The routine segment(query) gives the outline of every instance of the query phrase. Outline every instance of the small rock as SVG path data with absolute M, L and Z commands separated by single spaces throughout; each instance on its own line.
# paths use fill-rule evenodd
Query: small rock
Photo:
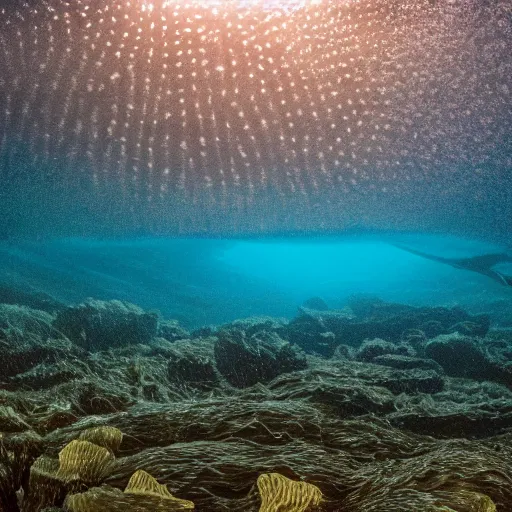
M 378 338 L 371 340 L 365 340 L 361 345 L 356 354 L 356 359 L 360 361 L 371 362 L 377 357 L 387 354 L 414 356 L 414 351 L 408 345 L 402 344 L 398 345 Z

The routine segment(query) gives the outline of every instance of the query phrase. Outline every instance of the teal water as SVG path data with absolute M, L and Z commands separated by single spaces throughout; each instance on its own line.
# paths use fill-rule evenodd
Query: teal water
M 351 295 L 370 294 L 386 301 L 419 305 L 461 306 L 475 312 L 490 312 L 498 322 L 512 321 L 504 312 L 512 303 L 512 290 L 485 276 L 419 257 L 391 245 L 399 241 L 432 254 L 447 257 L 465 257 L 502 251 L 501 246 L 450 237 L 412 236 L 406 237 L 356 237 L 248 240 L 190 239 L 135 239 L 120 241 L 103 241 L 88 239 L 63 239 L 44 242 L 3 243 L 0 250 L 0 284 L 32 292 L 45 293 L 66 304 L 79 303 L 89 297 L 108 300 L 119 299 L 134 303 L 146 309 L 157 310 L 166 318 L 176 318 L 189 327 L 223 323 L 246 316 L 263 315 L 291 318 L 303 302 L 312 297 L 321 296 L 331 308 L 342 308 Z M 501 265 L 500 270 L 512 274 L 511 264 Z

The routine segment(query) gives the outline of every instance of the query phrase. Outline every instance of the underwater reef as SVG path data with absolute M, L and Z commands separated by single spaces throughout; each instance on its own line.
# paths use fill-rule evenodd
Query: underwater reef
M 190 332 L 177 322 L 124 302 L 94 300 L 44 311 L 25 305 L 0 304 L 0 512 L 172 511 L 176 510 L 288 512 L 334 511 L 347 512 L 506 512 L 512 510 L 512 332 L 492 325 L 486 315 L 472 315 L 458 308 L 426 308 L 387 303 L 369 297 L 354 297 L 343 310 L 334 310 L 317 297 L 304 304 L 293 319 L 259 317 L 242 319 L 218 326 L 206 326 Z

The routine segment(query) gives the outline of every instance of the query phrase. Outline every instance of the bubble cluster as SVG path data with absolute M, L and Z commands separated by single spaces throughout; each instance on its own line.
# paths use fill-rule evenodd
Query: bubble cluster
M 145 1 L 45 0 L 39 3 L 18 0 L 0 10 L 0 160 L 7 167 L 21 151 L 39 173 L 51 168 L 62 186 L 72 187 L 77 175 L 100 197 L 116 191 L 116 201 L 136 212 L 146 212 L 173 230 L 211 229 L 200 220 L 212 215 L 234 229 L 271 230 L 274 222 L 293 225 L 296 218 L 311 217 L 311 225 L 336 227 L 370 216 L 368 203 L 407 197 L 416 182 L 426 187 L 444 177 L 440 189 L 467 188 L 466 176 L 477 190 L 482 173 L 511 171 L 512 24 L 510 6 L 498 0 L 483 3 L 461 0 L 313 0 Z

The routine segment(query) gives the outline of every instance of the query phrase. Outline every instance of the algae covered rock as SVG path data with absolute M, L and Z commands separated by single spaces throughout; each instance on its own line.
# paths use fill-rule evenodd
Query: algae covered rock
M 84 377 L 85 374 L 82 368 L 70 364 L 65 360 L 52 363 L 41 363 L 35 366 L 26 372 L 20 373 L 8 379 L 8 383 L 5 387 L 9 389 L 30 389 L 35 391 L 43 389 L 48 389 L 60 384 Z
M 471 321 L 465 321 L 457 323 L 450 327 L 449 332 L 457 332 L 460 334 L 470 336 L 485 336 L 489 329 L 490 325 L 490 318 L 482 315 L 481 318 L 483 319 L 479 322 Z
M 190 334 L 187 330 L 180 326 L 178 320 L 165 320 L 159 322 L 158 327 L 158 336 L 165 339 L 170 342 L 178 340 L 190 338 Z
M 28 308 L 11 305 L 0 304 L 0 381 L 6 381 L 11 377 L 30 370 L 42 362 L 51 363 L 78 353 L 80 349 L 76 347 L 52 326 L 53 317 L 47 313 Z
M 64 309 L 65 305 L 44 292 L 36 292 L 27 288 L 4 284 L 0 284 L 0 303 L 5 304 L 21 306 L 26 306 L 35 310 L 44 311 L 48 313 L 53 314 L 62 309 Z
M 0 330 L 8 333 L 10 332 L 29 337 L 34 336 L 45 339 L 53 335 L 55 337 L 55 330 L 52 326 L 53 316 L 49 313 L 24 306 L 5 304 L 0 304 Z
M 17 492 L 25 482 L 27 470 L 41 451 L 41 438 L 33 432 L 27 432 L 6 436 L 2 433 L 0 427 L 0 510 L 3 512 L 19 512 L 19 506 Z
M 457 333 L 442 335 L 435 338 L 428 343 L 425 348 L 426 355 L 442 366 L 448 375 L 455 377 L 459 377 L 483 379 L 487 378 L 492 372 L 492 367 L 490 362 L 477 340 Z
M 227 330 L 236 329 L 243 330 L 248 337 L 258 333 L 275 333 L 281 336 L 285 329 L 287 322 L 283 319 L 264 316 L 255 316 L 246 318 L 238 319 L 222 326 L 219 330 Z
M 0 432 L 6 432 L 11 433 L 18 432 L 22 432 L 30 430 L 30 426 L 25 420 L 21 414 L 17 412 L 10 406 L 4 406 L 0 405 Z
M 420 393 L 434 394 L 441 392 L 444 388 L 444 382 L 442 376 L 434 370 L 412 369 L 404 371 L 402 370 L 394 370 L 386 377 L 376 377 L 374 381 L 375 385 L 381 386 L 386 388 L 396 395 L 403 393 L 411 394 Z
M 401 339 L 402 334 L 407 331 L 416 330 L 422 331 L 428 338 L 450 332 L 453 326 L 466 322 L 472 324 L 477 331 L 485 334 L 489 327 L 489 318 L 485 315 L 470 315 L 459 308 L 427 307 L 416 307 L 373 300 L 360 306 L 354 306 L 358 314 L 345 310 L 317 311 L 301 307 L 299 316 L 291 321 L 286 330 L 286 338 L 295 343 L 308 352 L 320 352 L 324 355 L 330 356 L 329 352 L 318 348 L 319 337 L 321 333 L 330 332 L 334 333 L 336 342 L 356 347 L 366 339 L 380 338 L 386 341 L 395 342 Z
M 108 385 L 100 381 L 84 379 L 80 381 L 71 383 L 67 383 L 63 385 L 61 391 L 69 397 L 71 405 L 71 411 L 78 415 L 83 415 L 106 414 L 123 410 L 135 403 L 135 399 L 124 391 Z
M 440 374 L 444 372 L 442 367 L 437 363 L 430 359 L 418 358 L 405 355 L 393 354 L 385 354 L 372 358 L 373 363 L 401 370 L 419 369 L 428 370 L 433 370 Z
M 376 338 L 372 340 L 365 340 L 359 348 L 356 354 L 356 359 L 360 361 L 372 362 L 376 357 L 390 354 L 393 355 L 414 356 L 414 352 L 411 346 L 403 344 L 398 345 L 391 342 Z
M 149 313 L 134 305 L 117 300 L 107 301 L 89 300 L 79 305 L 70 307 L 58 313 L 53 325 L 75 343 L 90 351 L 106 350 L 115 347 L 134 344 L 148 344 L 153 337 L 157 335 L 158 317 L 155 313 Z
M 510 361 L 510 345 L 505 341 L 501 342 L 493 340 L 485 341 L 481 339 L 462 335 L 458 333 L 447 335 L 442 335 L 430 341 L 426 346 L 425 351 L 426 355 L 440 364 L 448 375 L 455 377 L 459 377 L 500 382 L 512 388 L 512 365 Z
M 290 322 L 285 330 L 285 338 L 309 354 L 317 354 L 326 357 L 333 357 L 337 346 L 340 342 L 336 338 L 335 334 L 326 325 L 321 316 L 312 312 L 311 314 L 305 308 L 301 308 L 301 314 Z
M 330 309 L 328 304 L 327 304 L 325 300 L 320 297 L 312 297 L 308 299 L 302 304 L 303 309 L 304 308 L 311 309 L 319 311 L 327 311 Z
M 167 372 L 168 380 L 172 383 L 179 386 L 188 386 L 200 389 L 211 389 L 220 384 L 220 376 L 216 369 L 213 346 L 214 338 L 207 338 L 196 340 L 183 340 L 172 344 L 172 348 L 167 352 Z
M 48 370 L 52 364 L 73 356 L 79 355 L 79 348 L 73 345 L 69 340 L 48 338 L 44 339 L 38 336 L 19 333 L 15 334 L 11 332 L 8 334 L 0 332 L 0 381 L 8 382 L 10 378 L 34 370 L 34 377 L 37 381 L 37 374 L 43 376 L 48 373 L 43 368 L 35 369 L 38 365 L 43 364 L 47 365 Z M 25 380 L 30 381 L 31 377 L 27 376 Z
M 268 382 L 280 374 L 303 369 L 308 366 L 304 356 L 299 350 L 283 340 L 275 333 L 258 334 L 248 337 L 243 330 L 232 329 L 219 332 L 214 350 L 215 358 L 217 368 L 229 383 L 236 387 L 243 388 L 259 383 Z

